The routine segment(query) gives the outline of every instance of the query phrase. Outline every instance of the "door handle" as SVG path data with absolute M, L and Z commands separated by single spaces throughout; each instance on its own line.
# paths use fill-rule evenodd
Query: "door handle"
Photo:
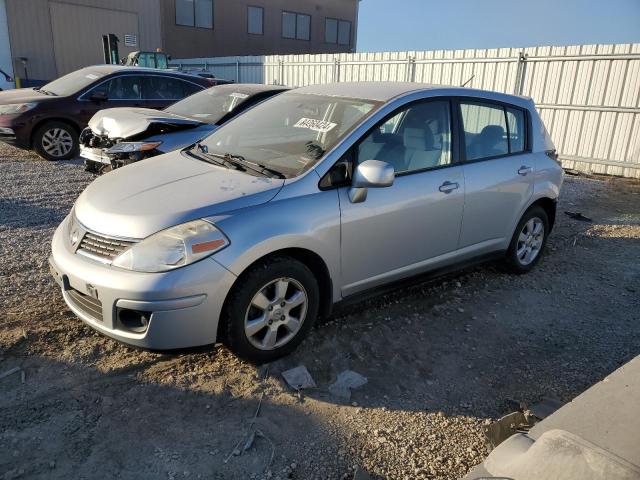
M 439 191 L 447 194 L 454 190 L 459 188 L 459 184 L 456 182 L 445 181 L 439 188 Z
M 518 170 L 517 174 L 518 173 L 520 175 L 525 176 L 533 171 L 532 167 L 526 166 L 521 166 Z

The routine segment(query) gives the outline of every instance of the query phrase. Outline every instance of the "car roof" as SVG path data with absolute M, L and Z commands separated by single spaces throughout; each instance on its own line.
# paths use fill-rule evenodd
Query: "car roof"
M 188 73 L 184 73 L 177 70 L 169 69 L 160 69 L 148 67 L 129 66 L 121 65 L 113 65 L 106 64 L 102 65 L 97 65 L 85 67 L 83 69 L 101 72 L 106 75 L 118 72 L 127 73 L 158 73 L 177 76 L 185 78 L 192 79 L 197 76 Z
M 250 83 L 243 84 L 232 83 L 228 84 L 223 84 L 212 87 L 211 88 L 219 89 L 224 90 L 251 95 L 259 94 L 263 92 L 280 91 L 286 91 L 291 89 L 291 87 L 276 85 L 254 84 L 248 84 Z
M 524 97 L 483 90 L 461 87 L 410 82 L 386 82 L 343 82 L 314 85 L 297 88 L 295 93 L 321 95 L 362 99 L 385 102 L 402 95 L 417 91 L 423 91 L 428 90 L 436 93 L 440 91 L 449 95 L 469 96 L 508 101 L 515 98 L 530 101 L 529 97 Z

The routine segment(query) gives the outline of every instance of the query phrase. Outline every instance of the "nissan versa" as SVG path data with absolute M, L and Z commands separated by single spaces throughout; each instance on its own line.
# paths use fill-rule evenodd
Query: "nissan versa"
M 283 93 L 231 120 L 192 148 L 161 155 L 98 178 L 83 192 L 53 237 L 50 267 L 70 308 L 91 327 L 123 342 L 153 349 L 171 349 L 223 341 L 239 355 L 256 362 L 268 361 L 292 351 L 310 330 L 317 317 L 328 314 L 333 304 L 353 295 L 418 274 L 498 254 L 514 272 L 528 272 L 539 261 L 552 226 L 563 175 L 553 145 L 531 99 L 484 91 L 413 84 L 382 83 L 344 83 L 305 87 Z

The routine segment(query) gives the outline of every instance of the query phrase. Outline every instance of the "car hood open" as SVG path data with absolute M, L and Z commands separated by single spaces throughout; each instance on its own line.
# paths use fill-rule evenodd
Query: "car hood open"
M 125 139 L 145 132 L 153 126 L 174 128 L 175 129 L 193 128 L 206 123 L 197 120 L 184 117 L 163 111 L 144 108 L 136 108 L 120 107 L 118 108 L 112 108 L 99 111 L 91 118 L 88 125 L 95 134 L 104 135 L 112 139 Z
M 85 189 L 75 204 L 75 213 L 80 223 L 90 230 L 109 236 L 133 238 L 139 239 L 169 227 L 189 221 L 267 202 L 275 196 L 284 184 L 284 180 L 257 176 L 215 165 L 193 158 L 182 152 L 172 152 L 115 170 L 98 178 Z

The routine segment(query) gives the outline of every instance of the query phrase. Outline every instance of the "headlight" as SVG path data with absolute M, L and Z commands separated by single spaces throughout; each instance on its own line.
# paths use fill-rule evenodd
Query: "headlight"
M 68 231 L 69 238 L 69 242 L 74 248 L 80 242 L 82 233 L 79 225 L 75 217 L 74 211 L 72 210 L 69 216 Z
M 155 142 L 121 142 L 116 144 L 109 148 L 106 152 L 107 154 L 128 153 L 149 151 L 154 149 L 163 143 L 160 140 Z
M 113 265 L 125 269 L 141 272 L 164 272 L 187 265 L 202 259 L 227 246 L 229 241 L 224 234 L 211 223 L 201 220 L 196 220 L 167 229 L 152 235 L 131 247 L 113 260 Z
M 25 112 L 34 108 L 38 103 L 20 103 L 18 104 L 12 104 L 0 105 L 0 115 L 10 115 L 19 114 Z

